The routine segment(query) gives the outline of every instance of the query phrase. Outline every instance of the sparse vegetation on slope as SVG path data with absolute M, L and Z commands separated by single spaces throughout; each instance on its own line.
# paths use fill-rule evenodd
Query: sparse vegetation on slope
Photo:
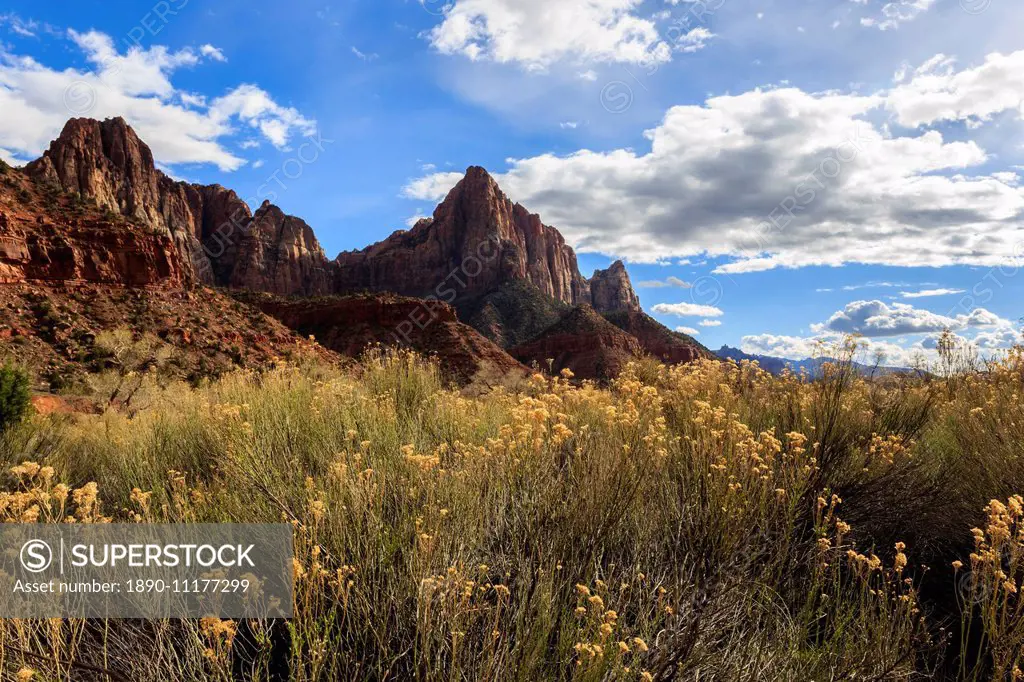
M 502 285 L 484 296 L 455 301 L 454 305 L 462 319 L 499 345 L 507 349 L 531 340 L 560 320 L 572 307 L 542 292 L 532 284 L 519 280 L 514 280 Z

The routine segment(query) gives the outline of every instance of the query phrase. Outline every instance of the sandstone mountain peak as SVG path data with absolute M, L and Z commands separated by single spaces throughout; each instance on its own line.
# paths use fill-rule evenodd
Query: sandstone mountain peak
M 595 308 L 603 312 L 634 311 L 640 311 L 641 307 L 637 296 L 633 288 L 624 264 L 621 260 L 616 260 L 608 269 L 595 271 L 590 281 L 592 300 Z
M 329 289 L 326 258 L 311 229 L 300 220 L 287 215 L 266 201 L 259 209 L 261 220 L 257 221 L 248 205 L 233 191 L 218 185 L 198 185 L 173 180 L 156 167 L 151 150 L 122 117 L 101 121 L 85 118 L 71 119 L 41 158 L 25 167 L 32 178 L 92 200 L 102 208 L 123 216 L 135 224 L 170 236 L 177 248 L 189 281 L 286 293 L 322 293 Z
M 639 309 L 639 303 L 624 270 L 600 277 L 600 298 L 592 297 L 591 284 L 579 271 L 576 254 L 556 228 L 544 224 L 540 217 L 507 197 L 493 176 L 481 166 L 470 166 L 463 177 L 436 208 L 431 219 L 419 221 L 411 230 L 396 232 L 384 241 L 360 251 L 342 253 L 337 258 L 339 290 L 354 290 L 365 287 L 416 296 L 431 295 L 451 303 L 484 296 L 513 281 L 526 281 L 547 296 L 568 305 L 591 304 L 600 312 L 624 309 Z M 466 283 L 450 287 L 453 276 Z

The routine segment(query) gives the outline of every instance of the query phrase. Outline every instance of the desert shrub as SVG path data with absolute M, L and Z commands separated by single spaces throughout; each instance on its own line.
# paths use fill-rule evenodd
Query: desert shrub
M 153 334 L 147 333 L 137 336 L 126 326 L 96 333 L 93 342 L 94 365 L 100 371 L 90 376 L 92 391 L 105 398 L 108 406 L 119 406 L 124 409 L 134 411 L 139 408 L 139 403 L 150 400 L 153 392 L 159 390 L 163 378 L 162 373 L 172 358 L 173 348 Z
M 11 364 L 5 364 L 0 369 L 0 433 L 4 432 L 24 419 L 31 409 L 30 392 L 30 379 L 26 371 Z
M 68 660 L 107 668 L 131 680 L 231 679 L 244 669 L 257 679 L 311 680 L 356 679 L 622 680 L 1009 679 L 1021 662 L 1021 508 L 1022 471 L 1024 366 L 1016 354 L 982 372 L 964 373 L 951 393 L 945 378 L 867 378 L 851 372 L 843 357 L 817 379 L 770 375 L 753 365 L 702 361 L 672 368 L 639 361 L 604 388 L 539 374 L 512 391 L 502 387 L 472 397 L 445 386 L 435 363 L 410 353 L 375 349 L 352 370 L 281 363 L 265 372 L 237 371 L 202 385 L 147 382 L 145 404 L 70 420 L 38 418 L 0 440 L 7 469 L 0 477 L 0 521 L 259 522 L 292 521 L 296 545 L 295 617 L 286 624 L 222 621 L 133 623 L 56 620 L 0 623 L 0 677 L 31 665 L 53 679 L 74 678 Z M 148 371 L 158 347 L 121 332 L 96 337 L 97 350 L 115 373 Z M 19 650 L 45 655 L 48 664 L 18 655 Z M 53 654 L 54 641 L 77 643 Z
M 961 634 L 962 650 L 967 651 L 972 628 L 978 628 L 983 645 L 977 646 L 973 657 L 963 656 L 960 661 L 960 675 L 966 679 L 1021 679 L 1024 666 L 1024 601 L 1018 592 L 1024 583 L 1024 498 L 1014 494 L 1006 503 L 993 499 L 985 508 L 986 519 L 983 527 L 972 529 L 974 549 L 966 563 L 957 561 L 955 565 L 959 590 L 964 606 Z

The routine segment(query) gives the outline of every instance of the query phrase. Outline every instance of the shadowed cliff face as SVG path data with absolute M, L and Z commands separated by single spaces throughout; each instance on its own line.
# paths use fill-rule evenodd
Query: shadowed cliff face
M 693 338 L 669 329 L 642 311 L 620 310 L 607 313 L 603 316 L 610 322 L 638 340 L 645 353 L 669 364 L 685 363 L 701 358 L 713 358 L 714 354 L 707 349 Z
M 552 372 L 556 373 L 567 368 L 579 379 L 607 380 L 615 377 L 629 362 L 638 359 L 644 352 L 638 340 L 609 322 L 590 306 L 585 304 L 577 307 L 564 316 L 560 321 L 529 342 L 514 347 L 509 352 L 516 359 L 527 364 L 534 364 L 543 369 L 547 369 L 550 360 Z
M 458 320 L 453 309 L 445 303 L 387 294 L 372 294 L 287 299 L 269 294 L 237 293 L 237 298 L 261 310 L 304 335 L 313 335 L 323 346 L 348 357 L 357 358 L 375 344 L 394 345 L 410 348 L 424 355 L 436 358 L 445 377 L 462 384 L 474 381 L 501 383 L 526 376 L 527 369 L 500 348 L 472 328 Z
M 245 230 L 240 232 L 235 242 L 237 246 L 229 279 L 226 283 L 233 288 L 286 294 L 317 295 L 330 293 L 332 289 L 330 265 L 311 228 L 301 219 L 285 214 L 277 207 L 266 201 L 255 214 Z

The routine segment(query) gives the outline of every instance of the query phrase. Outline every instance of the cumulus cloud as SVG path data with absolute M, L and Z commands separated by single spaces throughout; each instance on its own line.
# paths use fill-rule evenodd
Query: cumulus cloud
M 677 326 L 674 331 L 692 336 L 697 336 L 700 334 L 699 330 L 692 327 L 684 326 Z
M 635 284 L 639 288 L 668 288 L 672 287 L 685 288 L 690 288 L 691 284 L 675 276 L 670 276 L 662 280 L 650 280 L 640 281 Z
M 277 147 L 284 148 L 293 136 L 313 134 L 317 124 L 294 109 L 277 104 L 270 95 L 255 85 L 243 84 L 214 99 L 177 89 L 170 80 L 177 70 L 198 66 L 205 59 L 218 58 L 204 46 L 197 51 L 188 48 L 176 51 L 157 45 L 144 49 L 133 47 L 121 54 L 108 35 L 95 31 L 81 33 L 69 30 L 67 37 L 84 55 L 92 70 L 69 68 L 58 70 L 45 66 L 31 57 L 0 52 L 0 112 L 0 147 L 22 158 L 36 158 L 59 132 L 68 118 L 81 115 L 99 119 L 122 115 L 150 146 L 160 164 L 211 163 L 223 170 L 235 170 L 245 162 L 225 148 L 225 139 L 237 134 L 237 124 L 248 125 Z
M 955 69 L 955 60 L 945 55 L 937 55 L 915 70 L 911 80 L 894 88 L 887 96 L 886 107 L 893 112 L 901 125 L 913 127 L 944 121 L 976 120 L 981 121 L 989 120 L 995 114 L 1006 111 L 1020 112 L 1024 95 L 1024 50 L 1008 54 L 989 54 L 981 65 L 959 71 Z
M 993 330 L 980 332 L 971 339 L 971 343 L 983 350 L 995 350 L 1012 348 L 1014 346 L 1020 344 L 1022 340 L 1020 331 L 1010 327 L 1003 327 Z
M 721 320 L 717 320 L 703 319 L 699 324 L 700 326 L 705 327 L 714 327 L 721 326 L 722 324 Z
M 831 340 L 827 341 L 823 338 L 765 334 L 758 335 L 747 335 L 741 338 L 740 350 L 748 354 L 765 355 L 797 360 L 814 357 L 820 357 L 825 355 L 830 343 L 835 343 Z
M 227 62 L 227 58 L 221 50 L 210 44 L 205 44 L 200 47 L 200 54 L 219 62 Z
M 960 331 L 970 328 L 1010 326 L 1009 322 L 983 308 L 977 308 L 968 313 L 952 316 L 939 314 L 902 303 L 888 304 L 878 300 L 852 301 L 823 323 L 811 326 L 813 332 L 831 332 L 841 334 L 857 334 L 866 337 L 890 337 L 908 334 L 921 334 L 941 332 L 945 330 Z
M 644 0 L 455 0 L 445 11 L 442 21 L 427 34 L 430 44 L 441 53 L 462 55 L 472 60 L 486 60 L 501 63 L 514 63 L 532 70 L 543 69 L 558 61 L 568 59 L 585 63 L 592 62 L 658 64 L 671 60 L 672 48 L 661 37 L 654 21 L 641 17 L 637 11 Z M 698 50 L 710 36 L 694 35 L 685 46 Z
M 743 336 L 740 347 L 746 353 L 774 356 L 795 360 L 825 357 L 838 357 L 847 339 L 842 335 L 827 332 L 811 336 L 796 336 L 765 334 Z M 854 359 L 865 364 L 881 364 L 889 366 L 935 368 L 939 360 L 938 347 L 939 333 L 931 333 L 911 343 L 902 345 L 893 341 L 868 338 L 857 338 Z M 981 358 L 995 357 L 1021 342 L 1021 333 L 1009 325 L 991 329 L 984 329 L 973 334 L 953 333 L 954 342 L 959 346 L 975 348 Z
M 812 358 L 838 357 L 843 353 L 843 337 L 832 335 L 824 335 L 808 337 L 766 334 L 743 336 L 740 346 L 741 350 L 750 354 L 773 356 L 793 360 L 801 360 Z M 854 357 L 856 361 L 871 365 L 876 363 L 889 366 L 916 367 L 933 363 L 938 358 L 934 348 L 928 348 L 921 342 L 908 347 L 901 346 L 895 343 L 868 339 L 859 339 Z
M 1024 254 L 1020 231 L 1024 224 L 1024 191 L 980 170 L 999 162 L 972 139 L 948 139 L 937 129 L 895 132 L 881 122 L 888 108 L 905 124 L 969 117 L 1017 106 L 1024 88 L 1024 51 L 1010 55 L 990 55 L 984 64 L 942 76 L 942 85 L 915 77 L 891 90 L 867 95 L 834 91 L 810 93 L 789 86 L 708 98 L 702 105 L 678 105 L 668 110 L 660 124 L 645 133 L 650 146 L 599 151 L 585 149 L 566 155 L 547 154 L 511 160 L 508 172 L 496 176 L 505 191 L 558 228 L 577 249 L 642 262 L 697 256 L 733 257 L 717 267 L 719 273 L 741 273 L 784 267 L 854 263 L 918 266 L 1015 264 Z M 419 178 L 406 189 L 409 196 L 443 195 L 454 177 Z M 925 66 L 919 74 L 933 74 L 935 66 Z M 919 99 L 932 102 L 923 108 L 914 103 Z
M 412 181 L 403 187 L 401 194 L 406 198 L 425 201 L 438 202 L 443 199 L 454 186 L 465 176 L 461 172 L 441 172 L 430 174 Z
M 295 109 L 277 104 L 267 92 L 252 84 L 242 84 L 223 96 L 216 98 L 210 104 L 208 115 L 214 120 L 225 124 L 230 120 L 236 118 L 259 130 L 270 143 L 280 149 L 285 148 L 293 134 L 312 135 L 316 132 L 316 122 L 306 118 Z
M 719 317 L 724 315 L 723 311 L 715 306 L 691 303 L 664 303 L 653 305 L 652 310 L 657 313 L 681 317 L 691 316 L 704 317 Z

